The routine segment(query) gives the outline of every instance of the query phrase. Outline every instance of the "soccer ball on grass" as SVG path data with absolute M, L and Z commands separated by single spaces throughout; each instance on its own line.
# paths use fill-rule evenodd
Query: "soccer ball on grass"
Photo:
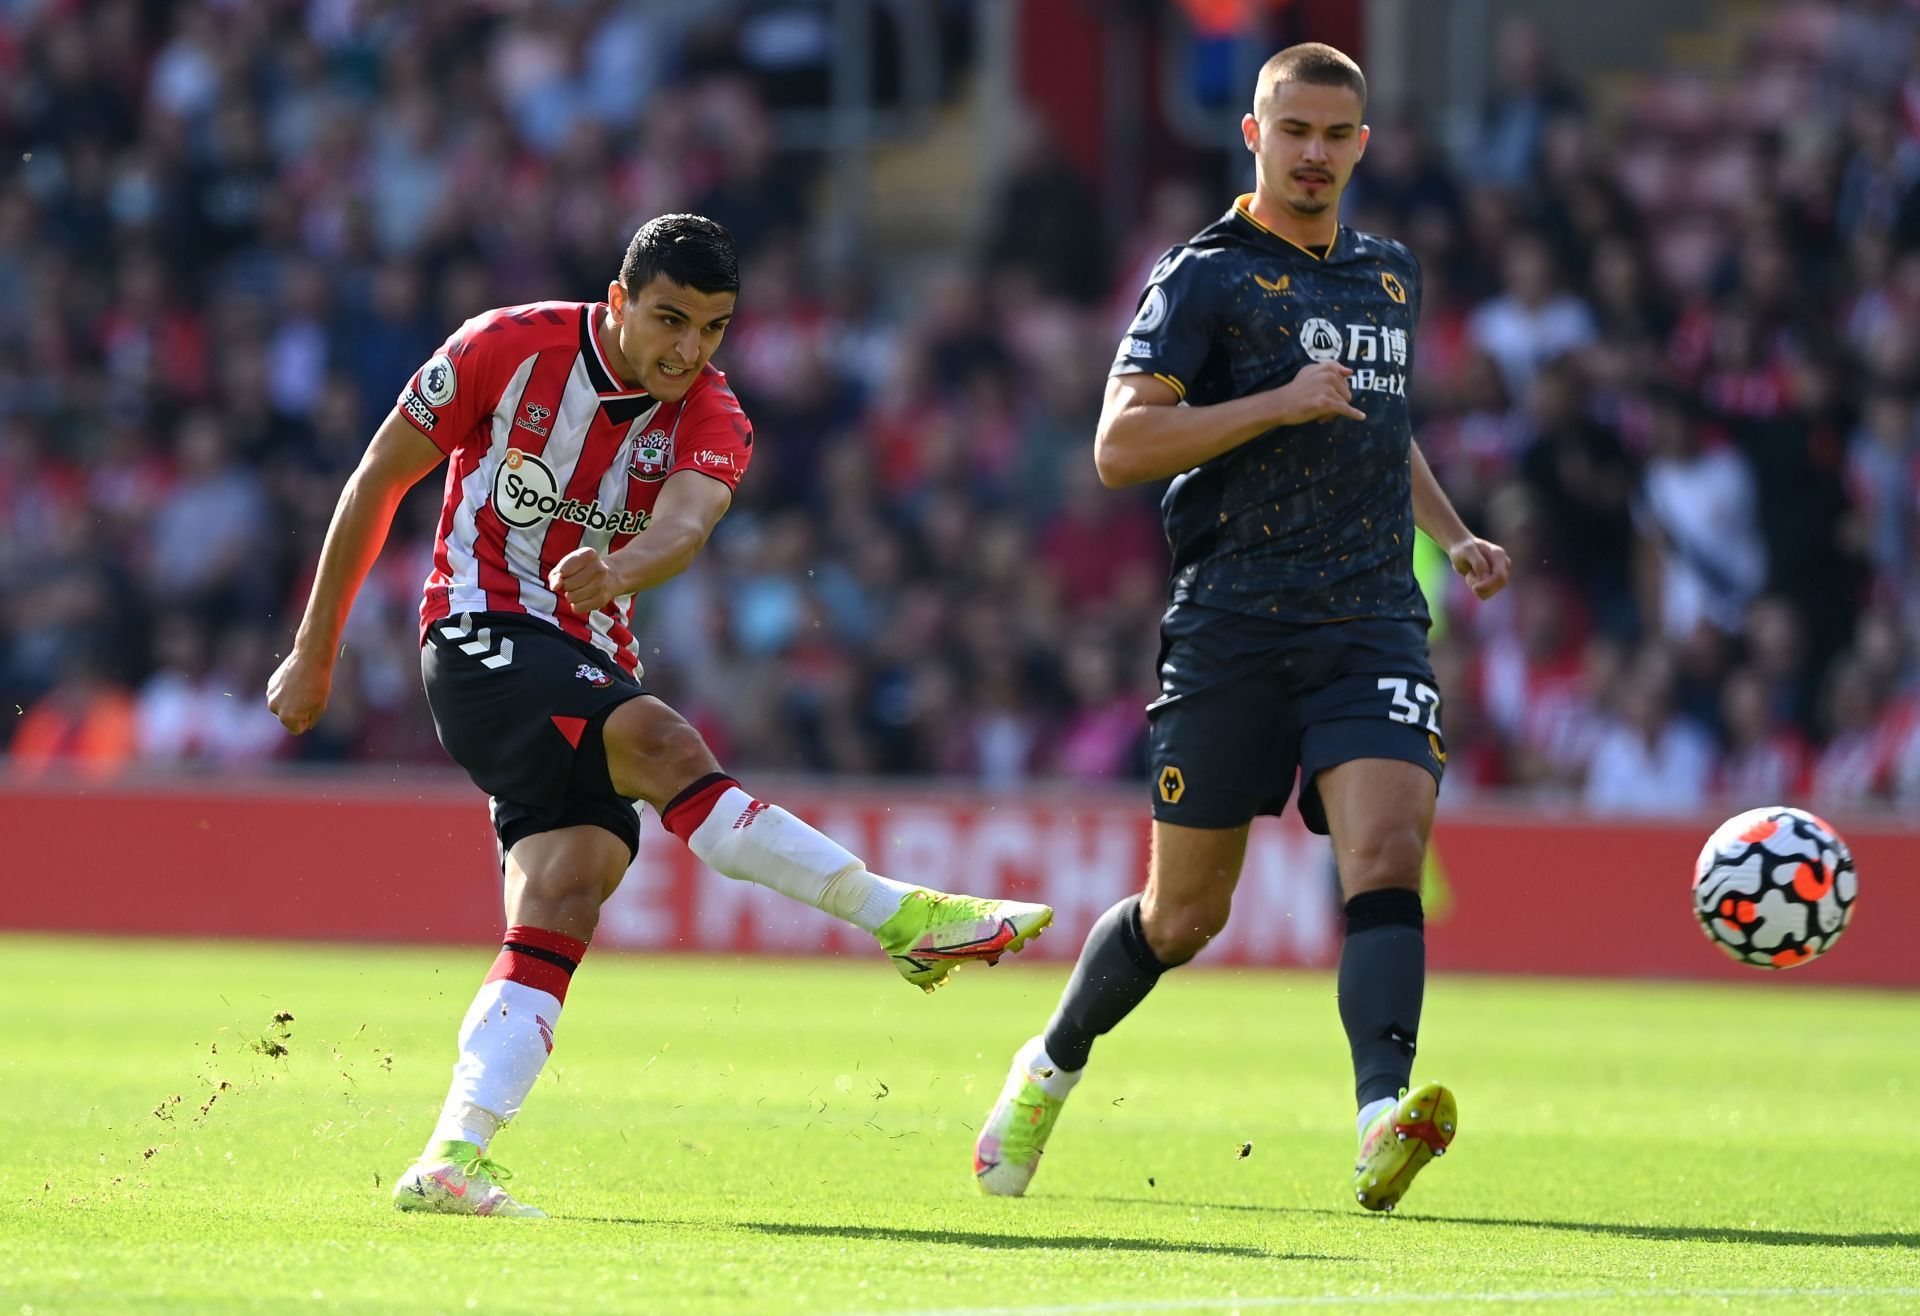
M 1706 935 L 1737 961 L 1764 968 L 1790 968 L 1809 962 L 1833 947 L 1848 923 L 1857 894 L 1857 876 L 1847 843 L 1823 819 L 1802 810 L 1777 806 L 1747 811 L 1724 822 L 1707 840 L 1696 863 L 1693 889 L 1696 914 Z

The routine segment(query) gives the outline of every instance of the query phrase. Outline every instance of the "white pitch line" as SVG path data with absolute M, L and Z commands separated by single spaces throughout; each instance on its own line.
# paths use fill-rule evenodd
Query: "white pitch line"
M 1413 1304 L 1506 1303 L 1624 1301 L 1663 1298 L 1702 1299 L 1771 1298 L 1920 1297 L 1920 1287 L 1790 1287 L 1690 1288 L 1660 1288 L 1527 1291 L 1294 1295 L 1046 1305 L 967 1307 L 916 1310 L 916 1316 L 1099 1316 L 1104 1313 L 1202 1311 Z M 863 1316 L 898 1316 L 894 1313 L 870 1313 Z

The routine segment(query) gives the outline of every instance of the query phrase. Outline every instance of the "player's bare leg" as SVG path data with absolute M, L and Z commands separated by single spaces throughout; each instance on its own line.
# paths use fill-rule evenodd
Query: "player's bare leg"
M 1419 888 L 1437 788 L 1431 773 L 1415 764 L 1389 759 L 1356 759 L 1320 772 L 1315 783 L 1326 812 L 1345 900 L 1346 928 L 1338 979 L 1339 1007 L 1353 1057 L 1361 1143 L 1354 1184 L 1357 1201 L 1371 1210 L 1393 1210 L 1415 1175 L 1435 1156 L 1444 1154 L 1457 1128 L 1457 1107 L 1451 1091 L 1433 1082 L 1409 1092 L 1424 987 L 1425 967 L 1423 918 Z
M 1146 892 L 1123 899 L 1096 921 L 1048 1028 L 1017 1052 L 998 1101 L 982 1125 L 975 1149 L 974 1174 L 982 1191 L 996 1195 L 1022 1195 L 1032 1179 L 1064 1100 L 1082 1076 L 1094 1040 L 1112 1029 L 1145 998 L 1163 973 L 1194 958 L 1226 924 L 1247 844 L 1249 826 L 1216 829 L 1187 827 L 1155 820 L 1152 830 L 1152 853 Z
M 1052 909 L 1041 905 L 936 892 L 875 874 L 856 856 L 781 807 L 754 798 L 724 773 L 697 731 L 663 701 L 647 696 L 628 701 L 608 716 L 603 734 L 610 776 L 617 792 L 652 803 L 666 825 L 704 862 L 727 877 L 763 885 L 873 933 L 907 981 L 930 992 L 958 968 L 970 962 L 997 963 L 1002 955 L 1019 951 L 1052 921 Z
M 548 1057 L 570 978 L 595 930 L 601 905 L 619 883 L 630 861 L 627 846 L 619 837 L 597 826 L 575 826 L 526 836 L 514 845 L 504 864 L 504 906 L 508 928 L 500 954 L 463 1020 L 452 1084 L 427 1148 L 396 1184 L 393 1198 L 400 1209 L 494 1216 L 539 1217 L 546 1213 L 519 1203 L 499 1185 L 507 1173 L 485 1154 L 494 1136 L 521 1108 Z

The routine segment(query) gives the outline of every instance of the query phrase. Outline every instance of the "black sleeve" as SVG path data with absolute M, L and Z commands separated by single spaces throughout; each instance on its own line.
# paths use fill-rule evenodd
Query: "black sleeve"
M 1121 343 L 1109 377 L 1143 373 L 1155 375 L 1171 385 L 1183 399 L 1211 349 L 1215 316 L 1210 274 L 1204 261 L 1190 248 L 1174 248 L 1155 267 L 1134 318 Z

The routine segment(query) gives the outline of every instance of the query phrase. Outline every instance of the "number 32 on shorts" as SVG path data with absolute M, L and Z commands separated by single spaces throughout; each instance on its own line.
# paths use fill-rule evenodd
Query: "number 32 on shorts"
M 1402 677 L 1383 677 L 1378 680 L 1377 688 L 1389 693 L 1392 705 L 1389 715 L 1393 720 L 1425 729 L 1438 736 L 1441 730 L 1438 718 L 1440 695 L 1435 688 L 1421 681 L 1411 681 Z

